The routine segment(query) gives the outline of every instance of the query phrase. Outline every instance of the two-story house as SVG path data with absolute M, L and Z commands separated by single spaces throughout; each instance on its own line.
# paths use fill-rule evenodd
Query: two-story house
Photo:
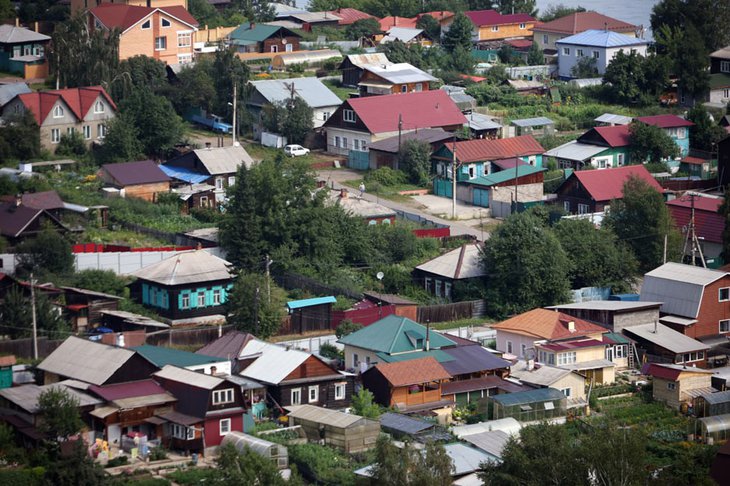
M 669 114 L 658 115 L 639 117 L 634 120 L 649 125 L 655 126 L 661 129 L 673 140 L 680 150 L 680 157 L 687 157 L 689 150 L 690 131 L 694 123 L 676 115 Z
M 641 56 L 646 56 L 649 42 L 632 36 L 605 30 L 592 29 L 558 40 L 555 44 L 558 51 L 558 74 L 561 79 L 570 79 L 576 77 L 572 70 L 585 57 L 595 59 L 595 65 L 599 77 L 606 73 L 606 69 L 615 56 L 621 51 L 625 53 L 634 52 Z
M 95 141 L 100 142 L 106 135 L 106 123 L 116 116 L 117 107 L 111 98 L 101 86 L 87 87 L 43 91 L 19 94 L 8 103 L 3 110 L 3 119 L 29 111 L 33 116 L 40 129 L 40 139 L 42 147 L 54 152 L 63 134 L 80 133 L 85 141 L 89 145 Z
M 603 169 L 622 166 L 630 164 L 630 153 L 631 137 L 628 125 L 617 125 L 615 126 L 601 126 L 590 129 L 576 140 L 571 141 L 547 151 L 544 155 L 555 159 L 559 168 L 579 170 L 590 168 Z
M 727 106 L 730 101 L 730 46 L 726 46 L 710 54 L 710 83 L 709 101 L 712 105 L 723 106 Z
M 228 43 L 235 47 L 237 53 L 273 53 L 298 51 L 300 48 L 300 43 L 301 35 L 287 28 L 276 25 L 246 23 L 241 25 L 229 34 L 228 39 Z
M 127 4 L 105 3 L 93 8 L 89 12 L 89 29 L 109 31 L 119 29 L 119 59 L 123 60 L 138 55 L 144 55 L 161 61 L 167 64 L 185 64 L 193 62 L 193 38 L 199 24 L 182 5 L 161 7 L 141 6 Z
M 474 27 L 472 36 L 472 40 L 476 43 L 490 41 L 498 41 L 519 38 L 531 38 L 536 21 L 530 14 L 518 13 L 504 15 L 495 10 L 477 10 L 464 12 L 466 16 L 470 19 Z M 446 24 L 442 26 L 442 30 L 447 30 L 453 21 L 453 17 L 448 19 Z
M 16 74 L 28 79 L 35 78 L 45 78 L 48 74 L 48 66 L 45 53 L 51 38 L 48 36 L 23 27 L 17 27 L 12 25 L 2 24 L 0 28 L 0 71 Z
M 438 79 L 408 63 L 399 63 L 395 64 L 386 64 L 382 65 L 368 64 L 364 65 L 362 75 L 358 84 L 360 96 L 368 96 L 415 92 L 428 91 L 430 88 L 430 83 L 438 81 Z

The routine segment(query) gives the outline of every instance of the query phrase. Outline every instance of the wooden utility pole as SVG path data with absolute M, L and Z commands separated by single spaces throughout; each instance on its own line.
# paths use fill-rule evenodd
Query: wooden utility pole
M 36 308 L 35 291 L 34 292 L 35 282 L 32 271 L 30 275 L 31 293 L 32 321 L 33 354 L 35 360 L 39 359 L 38 358 L 37 326 Z
M 274 262 L 270 258 L 268 254 L 265 257 L 266 280 L 267 290 L 267 302 L 270 306 L 271 302 L 271 298 L 270 271 L 270 265 Z
M 456 217 L 456 191 L 457 183 L 456 185 L 457 174 L 456 139 L 455 136 L 453 140 L 452 153 L 452 217 L 455 221 Z
M 233 90 L 233 108 L 232 131 L 232 144 L 234 147 L 237 143 L 237 86 L 234 81 Z

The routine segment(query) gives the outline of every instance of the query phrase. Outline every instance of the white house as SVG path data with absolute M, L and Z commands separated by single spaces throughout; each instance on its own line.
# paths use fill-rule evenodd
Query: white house
M 596 67 L 600 75 L 604 74 L 607 67 L 618 52 L 623 51 L 627 53 L 633 51 L 642 56 L 646 56 L 648 43 L 647 41 L 632 36 L 604 30 L 587 30 L 587 31 L 555 41 L 558 52 L 558 71 L 559 77 L 564 79 L 577 77 L 572 75 L 571 70 L 583 57 L 593 57 L 596 61 Z

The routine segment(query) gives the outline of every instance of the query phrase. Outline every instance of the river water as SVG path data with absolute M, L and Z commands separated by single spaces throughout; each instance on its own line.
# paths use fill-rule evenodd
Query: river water
M 650 19 L 652 8 L 661 0 L 537 0 L 536 5 L 540 12 L 544 11 L 551 5 L 563 4 L 568 7 L 573 7 L 580 6 L 588 10 L 593 10 L 605 15 L 611 17 L 636 25 L 643 25 L 648 33 L 650 30 Z M 650 33 L 645 37 L 650 38 Z

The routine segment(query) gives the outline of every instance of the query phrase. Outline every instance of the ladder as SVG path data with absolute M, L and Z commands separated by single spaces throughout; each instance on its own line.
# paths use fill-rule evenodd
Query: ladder
M 628 346 L 630 347 L 627 359 L 628 369 L 635 369 L 636 365 L 641 362 L 638 355 L 638 352 L 634 343 L 632 343 Z

